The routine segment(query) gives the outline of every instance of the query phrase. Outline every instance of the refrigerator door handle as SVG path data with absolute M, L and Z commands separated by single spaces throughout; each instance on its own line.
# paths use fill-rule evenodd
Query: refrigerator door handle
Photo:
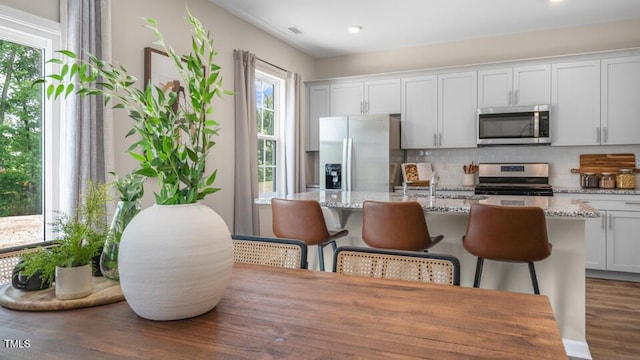
M 347 163 L 346 161 L 347 166 L 347 170 L 346 172 L 347 174 L 346 191 L 352 191 L 352 161 L 353 139 L 351 138 L 347 138 Z

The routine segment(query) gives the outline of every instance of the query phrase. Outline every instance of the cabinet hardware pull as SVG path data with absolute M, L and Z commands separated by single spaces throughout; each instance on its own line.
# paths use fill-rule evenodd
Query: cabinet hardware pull
M 434 146 L 435 146 L 439 145 L 437 143 L 437 135 L 435 132 L 433 135 L 434 142 Z
M 601 228 L 604 229 L 606 229 L 606 215 L 604 215 L 600 218 L 602 218 L 601 224 Z
M 609 213 L 608 218 L 609 216 L 608 222 L 608 226 L 611 231 L 613 228 L 613 214 Z
M 442 133 L 440 133 L 438 134 L 439 142 L 439 146 L 442 146 Z
M 518 90 L 514 90 L 514 104 L 518 104 L 519 100 L 518 99 Z
M 640 205 L 640 201 L 625 201 L 625 204 L 628 205 Z
M 364 112 L 364 103 L 365 102 L 361 101 L 360 106 L 360 111 L 362 115 Z
M 514 91 L 510 90 L 508 92 L 508 105 L 512 105 L 512 98 L 513 92 Z
M 609 142 L 608 141 L 608 127 L 603 127 L 603 138 L 602 142 L 605 143 Z

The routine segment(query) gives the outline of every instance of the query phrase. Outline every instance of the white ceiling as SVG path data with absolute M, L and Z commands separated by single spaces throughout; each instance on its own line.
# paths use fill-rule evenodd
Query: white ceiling
M 209 0 L 222 8 L 314 57 L 325 57 L 447 42 L 466 39 L 608 22 L 640 17 L 640 0 L 565 0 L 559 3 L 552 3 L 547 0 L 270 0 Z M 364 28 L 359 34 L 349 34 L 346 28 L 351 25 L 359 25 Z M 302 32 L 298 36 L 287 29 L 294 26 Z

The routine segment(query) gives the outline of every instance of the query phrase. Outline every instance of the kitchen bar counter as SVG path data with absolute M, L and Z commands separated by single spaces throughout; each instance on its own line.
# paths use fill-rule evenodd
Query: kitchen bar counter
M 468 214 L 471 206 L 476 203 L 497 205 L 518 206 L 534 206 L 541 207 L 545 212 L 546 216 L 553 217 L 576 218 L 581 219 L 599 217 L 598 211 L 580 201 L 575 201 L 568 198 L 528 196 L 466 195 L 437 195 L 433 198 L 416 194 L 410 194 L 405 196 L 398 192 L 389 193 L 375 192 L 346 192 L 334 190 L 307 192 L 286 196 L 287 199 L 296 199 L 317 200 L 321 206 L 334 209 L 362 209 L 362 204 L 365 200 L 386 201 L 416 201 L 421 204 L 426 213 L 451 213 Z M 270 204 L 270 198 L 260 198 L 256 200 L 256 204 Z
M 575 358 L 590 359 L 585 330 L 585 220 L 600 216 L 597 210 L 580 201 L 562 197 L 490 196 L 465 194 L 459 195 L 442 195 L 432 198 L 421 196 L 403 196 L 401 192 L 391 193 L 324 191 L 316 191 L 283 196 L 290 199 L 310 199 L 319 201 L 323 208 L 328 226 L 334 228 L 342 227 L 349 230 L 349 235 L 337 241 L 339 246 L 366 246 L 362 240 L 362 203 L 366 200 L 389 201 L 418 201 L 423 207 L 431 235 L 442 234 L 446 237 L 429 252 L 455 255 L 461 262 L 461 286 L 472 287 L 475 269 L 476 258 L 463 249 L 462 240 L 466 227 L 470 206 L 476 203 L 484 203 L 513 206 L 539 206 L 545 210 L 549 238 L 553 246 L 552 255 L 548 258 L 535 264 L 541 293 L 549 297 L 568 355 Z M 484 266 L 481 288 L 505 290 L 532 294 L 532 288 L 526 264 L 487 261 Z M 259 206 L 262 236 L 272 236 L 270 198 L 262 198 L 255 201 Z M 310 247 L 308 256 L 310 269 L 317 268 L 316 246 Z M 324 255 L 328 270 L 332 268 L 332 250 L 327 246 Z

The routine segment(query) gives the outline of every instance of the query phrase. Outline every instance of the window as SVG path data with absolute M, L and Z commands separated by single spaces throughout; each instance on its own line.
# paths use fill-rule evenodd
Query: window
M 32 81 L 43 76 L 43 71 L 50 71 L 50 65 L 45 65 L 44 61 L 51 56 L 53 48 L 59 45 L 59 25 L 55 23 L 0 5 L 0 82 L 0 248 L 42 241 L 51 237 L 45 235 L 45 225 L 51 222 L 54 210 L 58 210 L 58 160 L 59 156 L 58 145 L 59 120 L 58 109 L 53 107 L 45 99 L 42 87 L 31 87 Z
M 278 193 L 282 177 L 282 137 L 281 132 L 283 121 L 284 112 L 282 108 L 283 102 L 283 98 L 282 93 L 284 89 L 283 80 L 277 77 L 262 71 L 256 70 L 256 107 L 258 154 L 258 186 L 260 195 Z

